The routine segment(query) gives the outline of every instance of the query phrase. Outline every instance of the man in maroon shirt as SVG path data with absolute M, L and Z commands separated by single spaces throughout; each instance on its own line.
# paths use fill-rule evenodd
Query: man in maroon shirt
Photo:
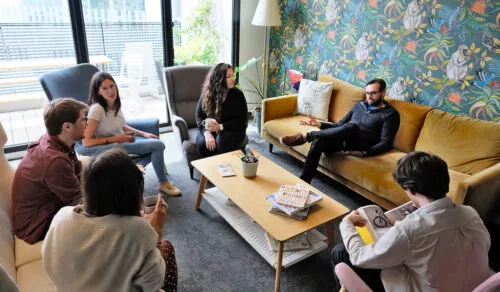
M 44 110 L 44 121 L 47 132 L 35 142 L 28 146 L 27 153 L 20 163 L 16 171 L 12 188 L 12 205 L 13 227 L 15 235 L 26 242 L 32 244 L 44 239 L 53 217 L 61 207 L 78 204 L 81 200 L 80 177 L 82 165 L 77 158 L 74 148 L 75 141 L 83 138 L 87 123 L 85 113 L 88 109 L 88 105 L 71 98 L 60 98 L 49 103 Z

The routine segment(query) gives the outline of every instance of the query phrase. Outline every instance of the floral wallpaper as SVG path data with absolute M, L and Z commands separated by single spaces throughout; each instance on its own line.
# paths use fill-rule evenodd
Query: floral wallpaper
M 268 74 L 268 96 L 277 96 L 290 92 L 290 82 L 285 70 L 292 69 L 303 72 L 307 78 L 314 79 L 321 74 L 328 74 L 362 87 L 369 80 L 376 77 L 383 78 L 388 82 L 388 97 L 429 105 L 456 114 L 469 116 L 474 118 L 500 122 L 500 40 L 500 0 L 344 0 L 279 0 L 282 17 L 282 26 L 271 28 Z

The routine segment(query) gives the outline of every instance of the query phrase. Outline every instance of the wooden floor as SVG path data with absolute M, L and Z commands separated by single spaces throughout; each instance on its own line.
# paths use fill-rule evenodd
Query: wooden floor
M 8 137 L 7 146 L 28 143 L 36 140 L 45 132 L 45 128 L 43 120 L 43 108 L 4 113 L 0 113 L 0 121 L 6 132 Z M 160 122 L 166 122 L 166 105 L 164 95 L 160 95 L 158 98 L 150 97 L 142 97 L 139 99 L 122 98 L 122 110 L 126 119 L 133 119 L 151 117 L 156 117 L 160 119 Z

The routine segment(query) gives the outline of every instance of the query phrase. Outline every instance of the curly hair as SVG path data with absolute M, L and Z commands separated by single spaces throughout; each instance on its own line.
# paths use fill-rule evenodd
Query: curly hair
M 222 104 L 226 95 L 227 95 L 228 89 L 226 81 L 226 75 L 228 69 L 232 69 L 231 65 L 224 63 L 220 63 L 213 67 L 210 71 L 206 78 L 203 86 L 203 90 L 204 94 L 202 106 L 203 111 L 207 114 L 207 117 L 212 118 L 219 120 L 221 116 L 222 112 Z
M 116 99 L 114 104 L 115 106 L 115 115 L 116 117 L 121 107 L 121 102 L 119 93 L 118 88 L 114 79 L 109 73 L 105 72 L 96 72 L 92 77 L 90 85 L 89 94 L 88 105 L 90 106 L 95 103 L 100 104 L 104 109 L 106 113 L 108 111 L 107 107 L 107 103 L 103 96 L 99 94 L 99 89 L 103 82 L 108 79 L 112 81 L 115 86 L 116 90 Z

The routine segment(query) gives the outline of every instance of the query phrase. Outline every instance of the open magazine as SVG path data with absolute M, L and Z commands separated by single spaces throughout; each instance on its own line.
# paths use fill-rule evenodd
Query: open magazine
M 365 225 L 374 242 L 375 241 L 378 241 L 382 236 L 389 228 L 393 226 L 392 222 L 403 220 L 406 216 L 410 214 L 418 208 L 411 202 L 411 201 L 403 205 L 397 207 L 384 213 L 380 206 L 375 205 L 371 205 L 365 206 L 358 208 L 359 214 L 367 220 Z

